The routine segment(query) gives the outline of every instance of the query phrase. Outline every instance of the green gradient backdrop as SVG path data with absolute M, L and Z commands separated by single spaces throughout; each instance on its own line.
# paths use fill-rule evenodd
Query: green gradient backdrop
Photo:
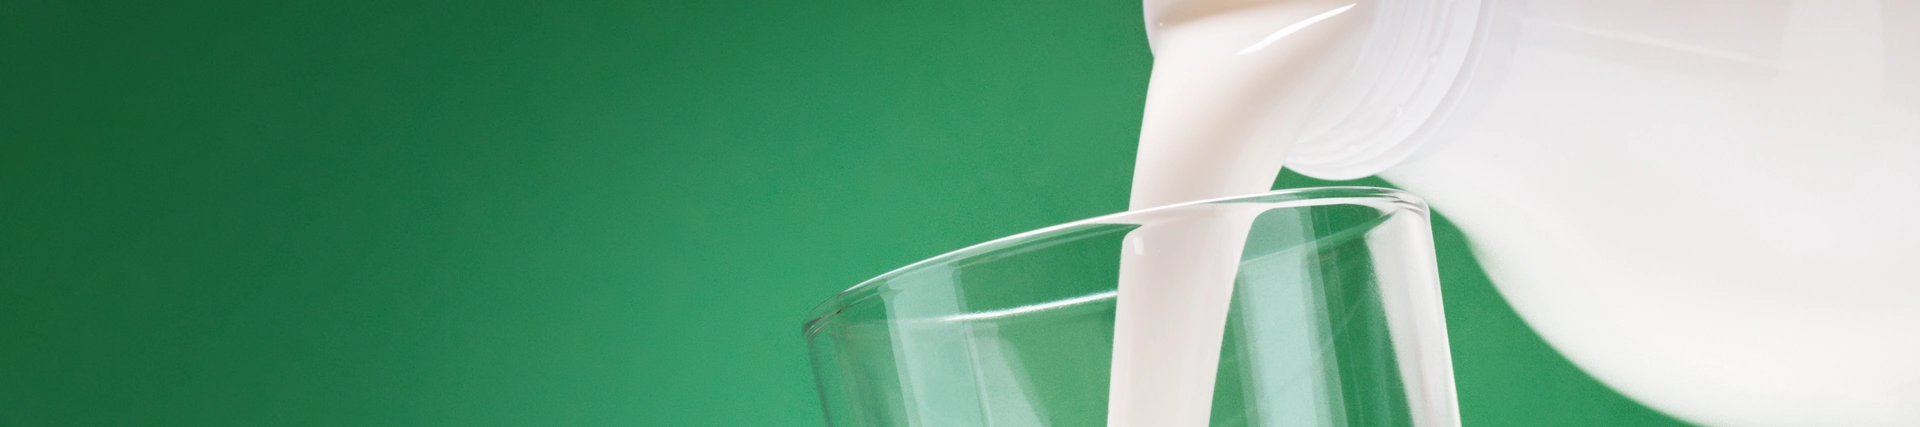
M 0 426 L 135 425 L 513 425 L 812 426 L 820 423 L 798 326 L 809 306 L 870 275 L 982 239 L 1123 209 L 1149 63 L 1136 1 L 705 1 L 179 2 L 170 4 L 10 0 L 0 3 Z M 1440 246 L 1465 419 L 1470 426 L 1598 426 L 1678 424 L 1613 394 L 1554 354 L 1505 306 L 1473 263 L 1457 230 L 1443 226 Z M 1314 184 L 1286 176 L 1281 187 Z

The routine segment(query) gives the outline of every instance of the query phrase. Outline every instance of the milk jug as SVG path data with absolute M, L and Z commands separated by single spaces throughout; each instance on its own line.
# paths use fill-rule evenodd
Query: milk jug
M 1313 55 L 1314 66 L 1289 65 L 1291 83 L 1267 84 L 1257 76 L 1225 81 L 1210 97 L 1237 99 L 1243 122 L 1264 124 L 1242 133 L 1280 143 L 1285 167 L 1310 176 L 1337 180 L 1376 175 L 1422 196 L 1463 230 L 1498 289 L 1536 331 L 1583 370 L 1638 401 L 1689 421 L 1715 426 L 1920 426 L 1920 171 L 1920 0 L 1300 0 L 1302 10 L 1268 27 L 1280 44 L 1293 36 L 1330 49 Z M 1148 32 L 1157 56 L 1181 40 L 1158 23 L 1267 6 L 1273 1 L 1218 1 L 1182 9 L 1179 1 L 1148 1 Z M 1280 31 L 1316 16 L 1338 32 Z M 1239 151 L 1255 157 L 1276 151 L 1250 148 Z

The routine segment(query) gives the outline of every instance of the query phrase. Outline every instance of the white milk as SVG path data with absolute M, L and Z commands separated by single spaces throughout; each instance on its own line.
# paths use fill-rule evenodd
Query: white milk
M 1291 143 L 1354 60 L 1358 34 L 1366 24 L 1364 6 L 1348 0 L 1322 1 L 1149 0 L 1145 6 L 1155 57 L 1130 204 L 1136 209 L 1189 201 L 1262 192 L 1270 188 Z M 1201 427 L 1207 424 L 1233 281 L 1248 228 L 1258 211 L 1222 205 L 1222 220 L 1152 224 L 1130 233 L 1122 256 L 1109 406 L 1109 427 Z

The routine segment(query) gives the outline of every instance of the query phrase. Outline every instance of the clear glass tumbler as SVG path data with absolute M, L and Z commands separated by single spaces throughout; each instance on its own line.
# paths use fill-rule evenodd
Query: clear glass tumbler
M 1250 221 L 1233 282 L 1208 419 L 1211 426 L 1459 426 L 1457 407 L 1426 204 L 1398 190 L 1361 187 L 1331 187 L 1276 192 L 1127 212 L 1045 228 L 984 243 L 909 265 L 854 286 L 819 306 L 804 327 L 828 424 L 835 427 L 1105 427 L 1114 345 L 1122 254 L 1149 228 L 1185 221 Z

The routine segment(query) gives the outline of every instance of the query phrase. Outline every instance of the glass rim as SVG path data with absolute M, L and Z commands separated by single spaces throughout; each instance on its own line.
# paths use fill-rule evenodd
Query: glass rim
M 1128 223 L 1122 219 L 1210 204 L 1255 202 L 1281 204 L 1295 201 L 1300 206 L 1314 206 L 1332 204 L 1326 202 L 1351 199 L 1382 200 L 1424 214 L 1429 208 L 1425 201 L 1417 195 L 1398 189 L 1366 186 L 1327 186 L 1279 190 L 1243 195 L 1206 199 L 1114 213 L 1043 227 L 993 239 L 936 255 L 886 272 L 865 280 L 837 293 L 814 307 L 808 314 L 802 329 L 803 336 L 811 338 L 816 329 L 844 309 L 866 300 L 870 295 L 864 295 L 860 292 L 875 287 L 889 279 L 895 278 L 928 265 L 963 258 L 981 252 L 1002 247 L 1012 242 L 1071 228 L 1095 224 Z

